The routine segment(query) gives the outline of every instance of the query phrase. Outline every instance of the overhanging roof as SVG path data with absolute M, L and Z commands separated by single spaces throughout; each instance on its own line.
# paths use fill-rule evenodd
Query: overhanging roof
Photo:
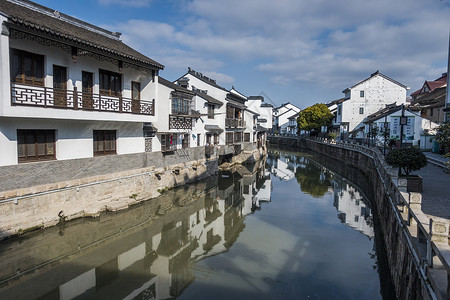
M 206 131 L 216 133 L 222 133 L 224 130 L 217 125 L 205 125 L 205 127 L 204 127 Z
M 10 28 L 36 35 L 87 50 L 95 50 L 110 54 L 137 64 L 143 66 L 154 69 L 163 69 L 164 66 L 128 46 L 119 39 L 120 34 L 113 32 L 104 29 L 30 1 L 24 0 L 16 1 L 16 3 L 3 0 L 0 3 L 0 13 L 5 14 L 8 18 L 7 24 Z
M 212 104 L 217 105 L 220 107 L 223 105 L 223 102 L 219 100 L 204 93 L 200 92 L 196 90 L 197 91 L 194 91 L 195 94 L 200 97 L 207 101 L 207 102 Z
M 194 92 L 191 91 L 185 88 L 171 82 L 159 76 L 158 79 L 158 83 L 159 83 L 167 87 L 176 91 L 177 92 L 179 92 L 191 95 L 191 97 L 194 96 Z
M 268 129 L 260 125 L 256 125 L 255 131 L 262 132 L 268 131 Z
M 230 100 L 232 99 L 227 99 L 227 105 L 229 105 L 233 106 L 237 108 L 244 109 L 246 108 L 246 106 L 236 101 Z

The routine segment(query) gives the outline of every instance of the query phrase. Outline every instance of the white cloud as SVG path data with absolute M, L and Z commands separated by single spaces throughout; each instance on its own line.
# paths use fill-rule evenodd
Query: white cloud
M 206 71 L 202 73 L 212 79 L 216 80 L 219 85 L 229 85 L 235 82 L 235 79 L 228 75 L 211 71 Z
M 340 97 L 343 89 L 367 77 L 377 70 L 415 89 L 421 85 L 424 79 L 435 79 L 445 70 L 448 47 L 448 31 L 450 27 L 450 4 L 444 1 L 402 0 L 396 1 L 386 0 L 372 1 L 346 0 L 336 1 L 314 0 L 252 0 L 191 0 L 180 5 L 181 18 L 176 22 L 166 23 L 142 20 L 130 20 L 126 23 L 114 26 L 114 31 L 124 31 L 124 41 L 170 68 L 184 71 L 190 66 L 200 70 L 221 82 L 229 84 L 246 78 L 239 78 L 240 68 L 244 67 L 252 71 L 262 84 L 267 83 L 267 78 L 273 85 L 312 87 L 304 94 L 313 94 L 317 88 L 328 89 L 330 94 L 335 90 L 335 98 Z M 222 68 L 228 67 L 237 73 L 225 75 Z

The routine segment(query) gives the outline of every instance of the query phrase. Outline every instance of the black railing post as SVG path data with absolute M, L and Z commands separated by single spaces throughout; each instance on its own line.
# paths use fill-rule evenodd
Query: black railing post
M 77 87 L 75 86 L 73 90 L 73 109 L 77 110 L 78 108 L 78 96 Z
M 122 95 L 120 92 L 119 97 L 119 113 L 122 113 L 123 111 L 123 102 Z

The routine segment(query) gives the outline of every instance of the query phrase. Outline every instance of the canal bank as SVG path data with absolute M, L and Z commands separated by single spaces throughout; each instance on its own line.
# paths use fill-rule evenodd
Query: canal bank
M 158 299 L 342 299 L 392 299 L 383 296 L 382 285 L 389 278 L 379 277 L 380 259 L 375 249 L 370 205 L 356 185 L 317 162 L 314 155 L 304 153 L 292 154 L 283 153 L 277 157 L 270 156 L 256 165 L 236 165 L 235 170 L 224 171 L 194 183 L 172 189 L 152 201 L 148 201 L 119 212 L 103 212 L 99 218 L 81 218 L 53 227 L 3 241 L 0 245 L 1 254 L 0 299 L 130 299 L 141 296 Z
M 207 146 L 182 149 L 166 152 L 143 153 L 97 157 L 81 159 L 33 163 L 1 167 L 0 184 L 0 239 L 17 234 L 21 234 L 39 228 L 54 226 L 60 222 L 82 217 L 97 217 L 103 211 L 118 211 L 159 196 L 169 189 L 190 183 L 215 174 L 225 146 Z M 249 163 L 259 160 L 266 152 L 265 147 L 260 147 L 255 143 L 244 143 L 243 149 L 230 156 L 234 163 Z
M 386 165 L 383 155 L 376 149 L 348 143 L 337 143 L 333 141 L 291 138 L 287 137 L 269 137 L 269 143 L 307 148 L 315 153 L 344 162 L 361 170 L 370 181 L 374 191 L 374 204 L 380 220 L 380 225 L 387 250 L 391 276 L 395 287 L 396 294 L 398 299 L 448 299 L 448 281 L 450 270 L 448 263 L 448 233 L 449 229 L 448 220 L 436 217 L 428 218 L 421 210 L 422 195 L 418 193 L 406 193 L 406 180 L 397 176 L 398 171 Z

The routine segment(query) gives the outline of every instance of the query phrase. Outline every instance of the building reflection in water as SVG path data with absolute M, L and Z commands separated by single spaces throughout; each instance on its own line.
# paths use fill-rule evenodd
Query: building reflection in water
M 261 201 L 270 201 L 270 173 L 264 170 L 264 160 L 256 165 L 248 167 L 240 166 L 198 183 L 168 191 L 165 195 L 124 212 L 103 214 L 99 219 L 86 219 L 73 221 L 60 226 L 32 233 L 0 243 L 0 299 L 72 299 L 76 297 L 86 299 L 165 299 L 179 296 L 194 279 L 194 263 L 199 260 L 226 251 L 231 247 L 245 227 L 244 217 L 260 208 Z M 195 270 L 205 272 L 209 270 Z
M 0 243 L 0 299 L 70 299 L 74 298 L 91 299 L 162 299 L 178 297 L 194 280 L 196 274 L 208 274 L 211 270 L 194 266 L 196 261 L 227 251 L 235 242 L 245 227 L 244 217 L 264 207 L 263 203 L 271 201 L 272 179 L 277 178 L 284 180 L 297 179 L 303 192 L 317 197 L 326 193 L 334 193 L 334 203 L 341 221 L 370 237 L 374 236 L 370 209 L 357 188 L 337 175 L 306 156 L 283 155 L 275 154 L 253 166 L 238 166 L 231 170 L 220 172 L 218 176 L 190 185 L 171 190 L 162 196 L 124 212 L 103 214 L 100 218 L 75 220 L 60 226 L 32 233 Z
M 272 153 L 267 160 L 268 164 L 268 168 L 273 175 L 278 177 L 283 180 L 288 180 L 296 178 L 300 186 L 301 191 L 318 198 L 322 197 L 327 193 L 333 193 L 334 197 L 333 204 L 338 211 L 338 218 L 348 226 L 362 233 L 368 237 L 373 239 L 374 231 L 372 213 L 369 202 L 359 188 L 338 174 L 333 172 L 314 160 L 312 156 L 307 154 L 295 155 L 289 152 L 277 151 Z

